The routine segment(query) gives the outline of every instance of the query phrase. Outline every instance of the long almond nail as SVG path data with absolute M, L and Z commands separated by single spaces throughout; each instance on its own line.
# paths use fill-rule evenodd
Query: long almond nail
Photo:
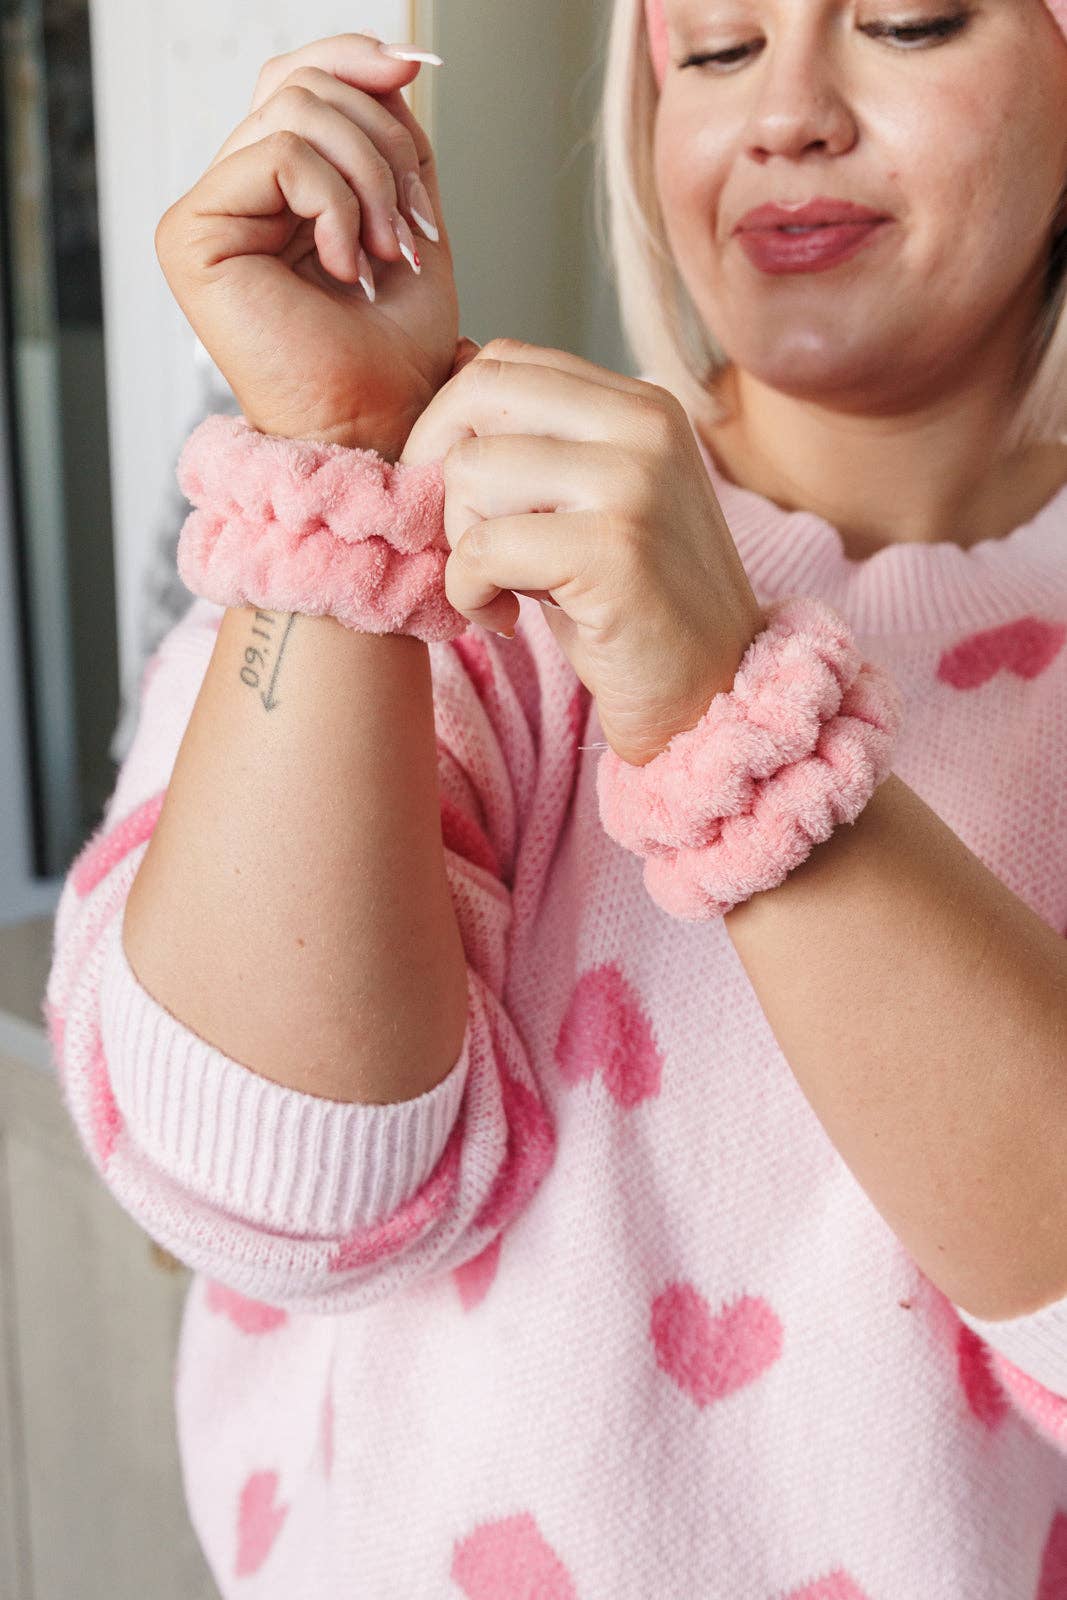
M 443 64 L 442 58 L 434 52 L 420 50 L 406 44 L 383 44 L 378 45 L 382 52 L 396 59 L 407 61 L 420 61 L 435 65 Z
M 373 303 L 376 297 L 373 275 L 370 263 L 364 249 L 361 247 L 358 254 L 358 270 L 359 280 L 364 289 L 369 301 Z
M 394 209 L 390 218 L 391 225 L 402 253 L 408 261 L 417 276 L 421 272 L 421 265 L 415 244 L 414 237 L 406 221 L 399 212 Z
M 418 176 L 414 173 L 409 175 L 407 186 L 408 207 L 424 234 L 434 242 L 438 242 L 440 236 L 435 221 L 432 206 L 428 192 Z

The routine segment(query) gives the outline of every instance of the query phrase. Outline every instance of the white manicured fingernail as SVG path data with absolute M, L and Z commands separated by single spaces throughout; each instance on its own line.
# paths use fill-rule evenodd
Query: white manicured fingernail
M 400 249 L 404 257 L 417 275 L 421 273 L 421 264 L 410 228 L 406 221 L 398 211 L 394 210 L 391 215 L 390 221 Z
M 410 174 L 407 183 L 407 199 L 409 210 L 426 236 L 434 242 L 438 242 L 440 235 L 434 219 L 432 206 L 428 192 L 416 174 Z
M 358 257 L 359 280 L 364 289 L 369 301 L 373 303 L 376 297 L 376 293 L 371 266 L 365 251 L 361 246 Z
M 558 602 L 555 601 L 546 597 L 542 599 L 542 604 L 551 606 L 557 609 L 563 609 Z
M 420 61 L 435 65 L 443 64 L 442 58 L 433 52 L 418 50 L 406 44 L 380 44 L 382 52 L 396 59 L 408 61 Z

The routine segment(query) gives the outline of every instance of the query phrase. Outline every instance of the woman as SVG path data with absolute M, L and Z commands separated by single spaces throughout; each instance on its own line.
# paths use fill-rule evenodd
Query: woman
M 411 74 L 361 34 L 320 42 L 264 68 L 252 115 L 156 236 L 170 284 L 243 405 L 188 441 L 183 576 L 232 536 L 264 551 L 259 584 L 205 586 L 145 676 L 138 733 L 100 827 L 63 885 L 46 1013 L 71 1112 L 104 1182 L 153 1237 L 193 1268 L 175 1392 L 189 1510 L 223 1596 L 741 1597 L 1051 1596 L 1067 1568 L 1067 1210 L 1062 1176 L 1067 642 L 1061 226 L 1067 173 L 1067 40 L 1042 0 L 1007 0 L 914 15 L 817 0 L 667 1 L 665 15 L 618 0 L 605 87 L 605 148 L 622 308 L 645 379 L 507 339 L 457 349 L 450 253 L 430 149 L 396 91 Z M 726 897 L 669 876 L 689 852 L 621 846 L 611 785 L 648 781 L 692 806 L 723 780 L 714 758 L 739 727 L 757 750 L 784 701 L 747 697 L 780 600 L 825 602 L 904 706 L 891 768 L 847 827 L 825 828 L 786 872 L 762 802 L 788 761 L 721 822 L 763 844 L 775 870 Z M 320 604 L 366 474 L 397 490 L 442 463 L 445 597 L 465 629 L 418 630 Z M 737 233 L 754 208 L 822 196 L 870 207 L 879 221 L 760 241 Z M 274 570 L 320 559 L 326 574 L 305 605 L 272 601 Z M 822 720 L 806 774 L 842 750 Z

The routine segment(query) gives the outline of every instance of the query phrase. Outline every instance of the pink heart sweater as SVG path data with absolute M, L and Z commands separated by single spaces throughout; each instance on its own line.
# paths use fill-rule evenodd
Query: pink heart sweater
M 951 1303 L 919 1270 L 842 1161 L 790 1073 L 723 925 L 672 919 L 643 890 L 641 862 L 604 833 L 594 788 L 601 732 L 593 701 L 559 650 L 538 604 L 524 598 L 513 642 L 478 630 L 432 645 L 442 836 L 468 963 L 469 1025 L 453 1071 L 425 1096 L 396 1105 L 340 1104 L 278 1086 L 196 1036 L 140 986 L 124 955 L 120 924 L 224 613 L 197 598 L 143 672 L 138 728 L 97 831 L 72 864 L 59 900 L 44 1014 L 65 1102 L 100 1179 L 145 1232 L 192 1268 L 175 1375 L 176 1420 L 189 1512 L 223 1600 L 1063 1600 L 1067 1593 L 1067 1301 L 1010 1322 L 982 1323 Z M 1056 930 L 1067 930 L 1067 486 L 1010 537 L 973 545 L 896 545 L 855 563 L 825 520 L 781 508 L 725 479 L 704 457 L 759 602 L 793 592 L 821 596 L 852 624 L 864 655 L 891 670 L 907 704 L 894 768 L 1006 884 Z

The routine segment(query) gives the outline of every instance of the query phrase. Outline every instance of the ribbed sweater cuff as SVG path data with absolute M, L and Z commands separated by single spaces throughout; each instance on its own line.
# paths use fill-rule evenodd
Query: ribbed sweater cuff
M 261 1076 L 204 1041 L 164 1009 L 137 980 L 122 946 L 120 911 L 106 929 L 100 996 L 102 1040 L 112 1092 L 130 1133 L 141 1151 L 198 1197 L 260 1225 L 298 1236 L 338 1236 L 384 1218 L 416 1192 L 437 1164 L 457 1117 L 469 1066 L 470 1023 L 457 1061 L 443 1081 L 414 1099 L 384 1105 L 338 1102 L 290 1089 Z
M 991 1346 L 1027 1375 L 1057 1395 L 1067 1397 L 1067 1297 L 1034 1312 L 1008 1320 L 988 1321 L 974 1317 L 957 1306 L 956 1310 L 962 1321 Z

